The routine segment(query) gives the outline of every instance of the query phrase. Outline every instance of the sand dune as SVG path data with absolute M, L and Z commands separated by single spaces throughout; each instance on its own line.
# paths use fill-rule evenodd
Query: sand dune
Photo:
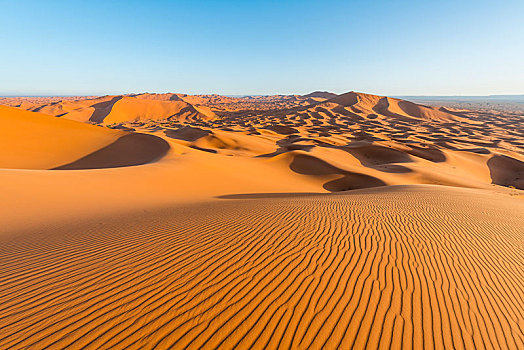
M 510 186 L 515 187 L 520 189 L 524 189 L 524 162 L 504 155 L 496 155 L 489 159 L 488 164 L 493 182 L 493 183 L 504 186 Z
M 373 112 L 388 117 L 399 118 L 405 120 L 411 118 L 418 120 L 434 120 L 446 122 L 455 121 L 463 121 L 464 119 L 452 114 L 443 112 L 437 108 L 420 105 L 407 101 L 392 98 L 353 92 L 349 92 L 332 98 L 325 101 L 325 104 L 335 103 L 346 107 L 350 107 L 355 113 L 366 113 L 373 114 Z
M 0 167 L 5 168 L 49 169 L 75 160 L 110 144 L 117 140 L 126 133 L 120 131 L 112 130 L 67 120 L 63 120 L 43 114 L 25 111 L 16 108 L 0 106 L 0 120 L 2 124 L 0 130 L 0 144 L 3 150 L 0 154 Z
M 371 348 L 398 347 L 499 348 L 518 349 L 524 346 L 522 327 L 524 294 L 522 261 L 524 201 L 483 191 L 429 186 L 402 186 L 336 195 L 322 195 L 242 200 L 226 200 L 101 220 L 85 225 L 60 227 L 2 237 L 0 287 L 1 348 L 45 347 L 60 348 L 218 348 Z
M 170 147 L 166 141 L 153 135 L 136 133 L 132 133 L 121 137 L 111 144 L 70 163 L 54 168 L 54 170 L 65 170 L 96 169 L 132 166 L 150 163 L 159 160 L 169 151 Z
M 398 99 L 354 92 L 338 95 L 322 91 L 306 95 L 229 97 L 216 95 L 156 94 L 151 93 L 82 98 L 17 98 L 0 100 L 0 131 L 0 348 L 344 348 L 524 348 L 524 240 L 524 121 L 519 114 L 423 106 Z
M 0 120 L 2 124 L 0 131 L 0 145 L 5 151 L 0 154 L 0 167 L 15 169 L 86 169 L 128 166 L 148 163 L 159 159 L 166 154 L 169 149 L 169 144 L 162 139 L 152 135 L 135 133 L 131 134 L 123 132 L 76 122 L 64 119 L 60 119 L 40 113 L 30 112 L 10 107 L 0 106 Z
M 147 99 L 138 99 L 135 97 L 123 97 L 115 102 L 110 113 L 102 121 L 109 124 L 131 121 L 141 121 L 155 119 L 167 119 L 174 118 L 179 121 L 185 121 L 193 119 L 207 119 L 207 116 L 199 113 L 194 107 L 187 103 L 182 101 L 166 101 Z
M 24 108 L 33 111 L 83 122 L 110 124 L 115 123 L 162 119 L 184 121 L 215 118 L 214 114 L 204 107 L 200 109 L 186 102 L 175 94 L 140 94 L 136 95 L 125 95 L 84 98 L 74 100 L 68 99 L 60 101 L 53 100 L 47 104 L 44 99 L 34 100 L 29 104 L 22 105 L 19 99 L 4 99 L 2 104 Z

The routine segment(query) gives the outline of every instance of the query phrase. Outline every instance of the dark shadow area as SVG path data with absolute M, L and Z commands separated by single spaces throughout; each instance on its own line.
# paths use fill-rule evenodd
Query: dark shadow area
M 109 126 L 109 128 L 113 129 L 126 131 L 131 132 L 135 131 L 135 129 L 130 127 L 125 126 L 119 124 L 115 125 Z
M 121 137 L 111 144 L 71 163 L 57 167 L 51 170 L 72 170 L 89 169 L 112 168 L 141 165 L 153 162 L 161 158 L 167 153 L 170 148 L 169 143 L 157 136 L 146 134 L 134 133 Z
M 299 132 L 298 130 L 292 127 L 280 125 L 272 125 L 265 128 L 272 131 L 273 131 L 276 133 L 283 135 L 287 135 L 296 134 Z
M 414 171 L 404 166 L 395 164 L 384 164 L 386 165 L 373 166 L 372 168 L 383 172 L 390 173 L 409 173 Z
M 304 138 L 295 135 L 291 135 L 287 137 L 276 142 L 279 147 L 276 151 L 270 153 L 258 155 L 254 158 L 268 158 L 292 151 L 297 151 L 297 150 L 309 152 L 316 146 L 313 145 L 297 143 L 303 141 L 312 141 L 318 144 L 322 142 L 320 142 L 312 139 Z
M 292 144 L 282 147 L 287 151 L 295 151 L 299 150 L 308 152 L 316 146 L 310 145 Z
M 346 171 L 330 164 L 318 158 L 309 155 L 297 154 L 293 159 L 290 165 L 290 169 L 295 172 L 304 175 L 323 175 L 340 174 L 344 174 Z
M 97 123 L 102 123 L 107 116 L 111 111 L 114 104 L 121 99 L 122 99 L 122 96 L 118 96 L 116 97 L 115 97 L 109 101 L 102 102 L 92 105 L 91 107 L 95 108 L 95 110 L 91 116 L 89 120 L 92 122 Z
M 342 106 L 337 106 L 332 109 L 333 112 L 348 118 L 348 121 L 350 121 L 353 123 L 364 121 L 364 118 L 357 114 L 356 113 L 361 113 L 362 112 L 358 110 L 352 106 L 350 108 L 355 110 L 355 113 L 350 111 L 345 108 Z
M 171 138 L 192 142 L 197 140 L 202 137 L 209 135 L 211 132 L 203 129 L 187 126 L 182 127 L 182 128 L 175 130 L 170 129 L 166 129 L 164 132 L 165 135 Z
M 491 152 L 490 150 L 483 148 L 473 148 L 471 149 L 461 149 L 461 151 L 469 152 L 479 154 L 490 154 Z
M 369 146 L 351 147 L 342 147 L 343 150 L 349 153 L 360 161 L 363 166 L 370 167 L 378 165 L 388 164 L 393 163 L 406 163 L 413 162 L 409 155 L 401 151 L 394 149 L 382 146 L 376 145 L 367 145 Z
M 493 184 L 504 186 L 512 186 L 518 189 L 524 190 L 524 162 L 518 160 L 504 155 L 495 155 L 489 159 L 487 163 L 492 181 Z
M 336 192 L 367 188 L 373 187 L 386 186 L 386 183 L 379 179 L 368 175 L 356 173 L 347 172 L 343 178 L 330 181 L 324 184 L 323 188 L 331 192 Z
M 195 149 L 197 150 L 206 152 L 215 154 L 218 153 L 217 151 L 213 149 L 205 148 L 194 145 L 190 145 L 189 148 Z
M 297 154 L 290 165 L 291 170 L 297 173 L 305 175 L 343 175 L 343 178 L 330 181 L 324 184 L 323 188 L 331 192 L 334 192 L 365 188 L 381 186 L 386 186 L 386 183 L 379 179 L 368 175 L 347 171 L 334 166 L 320 159 L 307 155 L 298 155 Z
M 419 147 L 414 145 L 410 145 L 410 149 L 405 152 L 414 156 L 428 160 L 432 162 L 436 162 L 437 163 L 446 161 L 447 157 L 446 156 L 443 152 L 436 148 L 427 148 Z

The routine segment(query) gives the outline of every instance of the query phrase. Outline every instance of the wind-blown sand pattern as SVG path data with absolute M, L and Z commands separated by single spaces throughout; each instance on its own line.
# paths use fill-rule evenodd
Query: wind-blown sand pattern
M 5 151 L 0 158 L 0 348 L 318 348 L 484 348 L 519 349 L 524 347 L 524 148 L 522 116 L 427 107 L 400 100 L 351 92 L 340 96 L 319 92 L 303 96 L 225 97 L 215 95 L 151 94 L 63 100 L 8 101 L 11 107 L 0 107 L 0 143 Z
M 476 190 L 401 186 L 383 190 L 363 190 L 348 194 L 249 199 L 198 205 L 100 221 L 90 225 L 49 229 L 25 236 L 6 237 L 2 242 L 1 309 L 3 348 L 27 347 L 158 348 L 242 347 L 321 348 L 379 347 L 522 348 L 524 341 L 522 332 L 524 288 L 522 211 L 524 202 Z

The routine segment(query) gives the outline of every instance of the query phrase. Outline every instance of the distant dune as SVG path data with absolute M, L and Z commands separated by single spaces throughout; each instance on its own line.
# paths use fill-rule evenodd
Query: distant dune
M 337 95 L 333 93 L 325 91 L 317 91 L 304 95 L 303 96 L 303 97 L 308 98 L 319 98 L 328 99 L 336 97 Z
M 287 348 L 311 349 L 352 348 L 524 348 L 524 120 L 519 113 L 424 105 L 400 99 L 354 92 L 337 95 L 319 91 L 304 95 L 227 97 L 218 95 L 156 94 L 149 93 L 81 98 L 3 98 L 0 105 L 0 203 L 0 349 L 49 348 Z
M 522 114 L 524 111 L 524 95 L 491 95 L 489 96 L 404 96 L 399 98 L 419 103 L 451 107 L 454 108 L 463 108 L 475 110 L 487 111 L 491 113 L 507 113 L 509 112 Z
M 162 119 L 171 120 L 184 121 L 213 118 L 213 115 L 202 113 L 190 104 L 184 101 L 175 94 L 139 94 L 137 95 L 126 95 L 97 97 L 85 99 L 56 101 L 49 103 L 37 104 L 33 103 L 29 104 L 17 104 L 21 107 L 33 111 L 79 121 L 86 122 L 110 124 L 115 123 Z M 12 103 L 9 105 L 16 105 Z

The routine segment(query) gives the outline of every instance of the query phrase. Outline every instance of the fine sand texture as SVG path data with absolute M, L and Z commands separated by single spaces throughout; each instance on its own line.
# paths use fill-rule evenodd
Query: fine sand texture
M 524 349 L 524 116 L 514 111 L 494 111 L 422 105 L 399 99 L 354 92 L 339 95 L 319 91 L 306 95 L 247 96 L 191 95 L 177 93 L 58 98 L 2 98 L 0 107 L 0 349 L 114 349 L 221 348 L 344 349 L 379 348 Z
M 523 223 L 524 201 L 479 190 L 432 186 L 396 186 L 334 195 L 273 196 L 255 195 L 248 199 L 225 199 L 221 201 L 102 219 L 88 224 L 52 227 L 1 238 L 0 311 L 2 348 L 305 348 L 491 348 L 518 349 L 523 347 L 524 281 L 523 257 L 524 235 Z

